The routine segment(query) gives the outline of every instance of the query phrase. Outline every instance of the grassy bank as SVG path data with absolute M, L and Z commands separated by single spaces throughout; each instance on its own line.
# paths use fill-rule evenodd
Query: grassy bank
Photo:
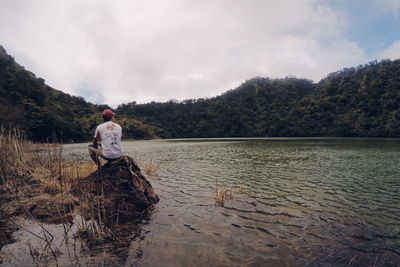
M 65 216 L 71 215 L 74 210 L 74 204 L 77 200 L 72 197 L 69 192 L 71 186 L 81 178 L 86 176 L 96 170 L 96 166 L 91 162 L 87 161 L 71 162 L 65 162 L 62 158 L 62 146 L 58 144 L 37 144 L 26 140 L 22 132 L 17 129 L 8 130 L 0 129 L 0 192 L 4 195 L 10 197 L 19 204 L 17 210 L 20 212 L 29 212 L 35 219 L 39 219 L 46 222 L 59 222 Z M 23 202 L 29 197 L 30 204 Z M 7 210 L 7 205 L 2 208 Z M 58 216 L 53 215 L 56 212 Z
M 29 243 L 29 251 L 34 262 L 39 265 L 50 258 L 55 262 L 67 240 L 72 238 L 85 244 L 87 248 L 100 247 L 118 239 L 122 240 L 118 235 L 118 224 L 108 225 L 102 209 L 103 198 L 100 192 L 98 197 L 89 199 L 79 196 L 73 196 L 69 190 L 81 179 L 96 171 L 98 167 L 91 161 L 64 161 L 62 155 L 62 145 L 56 144 L 39 144 L 28 141 L 19 129 L 5 130 L 3 127 L 0 131 L 0 226 L 1 233 L 0 238 L 0 247 L 13 242 L 11 233 L 18 229 L 25 230 L 36 238 L 41 245 L 33 249 Z M 34 234 L 17 222 L 19 217 L 34 221 L 42 228 L 41 234 Z M 64 236 L 57 245 L 56 238 L 50 234 L 50 224 L 62 224 L 64 229 Z

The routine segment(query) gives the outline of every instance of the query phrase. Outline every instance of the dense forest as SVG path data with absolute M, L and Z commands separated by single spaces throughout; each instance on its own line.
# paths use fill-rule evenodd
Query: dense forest
M 375 61 L 368 64 L 346 69 L 330 74 L 318 83 L 314 83 L 310 80 L 291 78 L 280 79 L 254 78 L 245 82 L 236 89 L 227 92 L 219 96 L 209 99 L 188 100 L 181 102 L 175 102 L 139 104 L 133 103 L 123 104 L 118 107 L 118 112 L 164 129 L 164 137 L 240 137 L 255 136 L 259 137 L 268 136 L 324 136 L 347 137 L 400 137 L 400 60 L 393 61 L 385 60 L 380 62 Z
M 355 68 L 349 68 L 329 75 L 317 84 L 314 93 L 301 99 L 290 112 L 291 124 L 295 126 L 292 130 L 296 135 L 356 137 L 400 137 L 400 60 L 393 61 L 385 60 L 380 62 L 375 61 Z
M 158 137 L 165 138 L 205 137 L 322 136 L 351 137 L 400 137 L 400 60 L 393 61 L 385 60 L 380 62 L 375 61 L 368 64 L 346 69 L 330 74 L 318 83 L 306 79 L 290 78 L 281 79 L 255 78 L 248 80 L 237 88 L 215 97 L 206 99 L 192 99 L 183 101 L 155 102 L 140 104 L 133 102 L 121 105 L 116 109 L 118 122 L 122 125 L 125 137 L 145 139 Z M 75 142 L 89 140 L 97 124 L 101 122 L 100 111 L 109 106 L 91 104 L 81 97 L 71 96 L 46 85 L 44 80 L 21 67 L 0 45 L 0 124 L 4 127 L 17 126 L 23 129 L 31 139 L 41 141 L 52 141 Z
M 109 106 L 105 105 L 98 105 L 92 104 L 86 101 L 81 97 L 73 96 L 47 86 L 44 79 L 38 78 L 32 73 L 24 69 L 24 67 L 17 64 L 13 58 L 7 54 L 4 48 L 0 46 L 0 126 L 5 128 L 12 127 L 17 127 L 23 130 L 31 140 L 46 142 L 77 142 L 90 140 L 94 132 L 95 127 L 102 121 L 100 112 Z M 147 125 L 135 119 L 119 116 L 118 121 L 127 130 L 123 132 L 127 138 L 154 138 L 159 130 L 155 127 Z
M 220 96 L 208 99 L 187 100 L 182 102 L 171 101 L 164 103 L 137 104 L 133 103 L 123 104 L 116 109 L 118 113 L 136 117 L 143 121 L 161 128 L 165 130 L 165 137 L 228 137 L 251 136 L 289 136 L 291 132 L 284 132 L 282 128 L 288 121 L 288 116 L 292 107 L 305 96 L 313 92 L 314 86 L 312 82 L 308 80 L 290 78 L 273 80 L 265 78 L 255 78 L 246 82 L 238 88 L 227 92 Z

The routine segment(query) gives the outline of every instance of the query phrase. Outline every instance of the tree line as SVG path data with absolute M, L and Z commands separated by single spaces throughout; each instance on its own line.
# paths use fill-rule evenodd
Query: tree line
M 140 105 L 134 102 L 119 105 L 117 109 L 117 121 L 123 128 L 125 138 L 149 139 L 154 138 L 217 137 L 269 137 L 320 136 L 351 137 L 400 137 L 400 60 L 384 60 L 379 62 L 375 61 L 352 68 L 347 68 L 328 75 L 316 84 L 312 80 L 289 77 L 282 79 L 274 79 L 258 77 L 246 81 L 237 88 L 215 97 L 203 99 L 190 99 L 182 101 L 154 102 Z M 23 129 L 31 139 L 39 141 L 50 141 L 75 142 L 86 141 L 91 138 L 95 128 L 101 121 L 100 111 L 110 106 L 92 104 L 79 97 L 63 93 L 46 85 L 44 79 L 39 78 L 16 63 L 0 45 L 0 124 L 4 127 L 17 126 Z
M 400 137 L 400 60 L 384 60 L 379 62 L 375 61 L 352 68 L 347 68 L 329 75 L 318 83 L 314 83 L 310 80 L 297 78 L 273 79 L 259 77 L 248 80 L 237 88 L 214 98 L 186 100 L 181 102 L 173 101 L 161 103 L 136 104 L 135 102 L 120 105 L 117 109 L 118 113 L 137 118 L 142 121 L 163 129 L 162 136 L 167 138 L 198 137 L 269 137 L 321 136 L 344 137 Z
M 24 131 L 29 139 L 42 142 L 76 142 L 87 141 L 91 139 L 94 133 L 95 127 L 102 122 L 101 111 L 107 108 L 111 108 L 107 105 L 97 105 L 87 102 L 82 97 L 69 95 L 46 85 L 44 79 L 38 78 L 32 73 L 28 71 L 22 66 L 15 62 L 14 58 L 7 54 L 4 48 L 0 46 L 0 127 L 17 127 Z M 146 139 L 155 137 L 158 130 L 156 127 L 146 124 L 134 118 L 119 116 L 119 121 L 126 130 L 124 134 L 126 138 L 137 138 Z

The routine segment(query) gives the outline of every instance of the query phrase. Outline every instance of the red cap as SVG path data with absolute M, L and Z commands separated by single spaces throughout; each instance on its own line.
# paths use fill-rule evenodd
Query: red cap
M 115 113 L 109 109 L 105 109 L 102 113 L 103 116 L 108 116 L 108 117 L 116 115 L 115 114 Z

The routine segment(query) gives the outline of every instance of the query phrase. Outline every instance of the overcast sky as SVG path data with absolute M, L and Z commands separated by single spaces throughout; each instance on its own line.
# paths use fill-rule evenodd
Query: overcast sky
M 0 44 L 23 66 L 45 80 L 48 85 L 71 94 L 81 96 L 94 103 L 106 103 L 114 107 L 119 104 L 134 101 L 141 103 L 153 101 L 181 100 L 190 98 L 211 97 L 236 87 L 246 80 L 256 76 L 276 78 L 293 75 L 318 81 L 329 73 L 344 68 L 366 63 L 375 59 L 389 58 L 393 59 L 400 58 L 400 0 L 186 0 L 0 0 Z

